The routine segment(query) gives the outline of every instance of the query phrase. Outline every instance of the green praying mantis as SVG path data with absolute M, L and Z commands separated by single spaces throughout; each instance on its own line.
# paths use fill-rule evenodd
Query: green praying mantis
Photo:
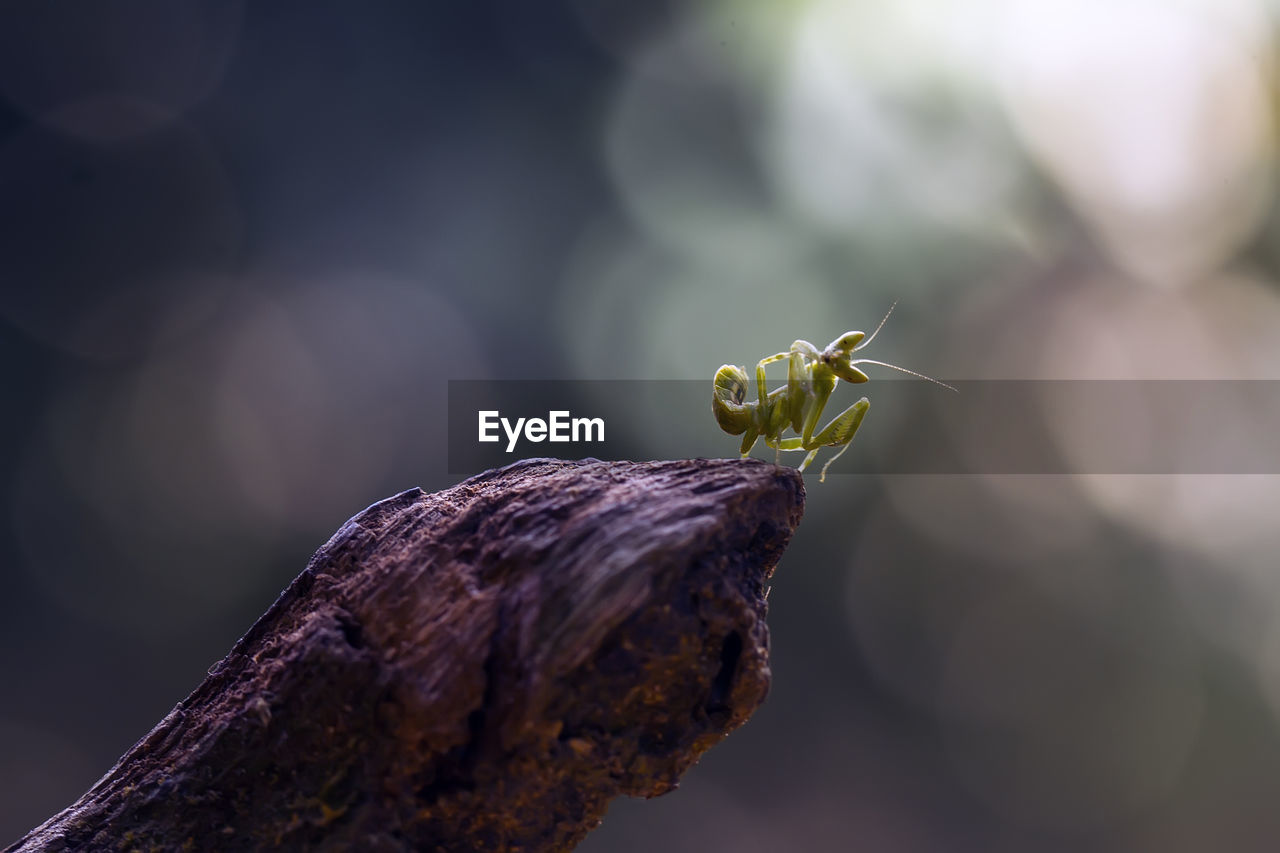
M 855 353 L 869 345 L 888 320 L 896 302 L 869 337 L 862 331 L 847 331 L 822 350 L 805 340 L 796 340 L 789 350 L 763 358 L 756 365 L 757 401 L 746 401 L 750 378 L 743 367 L 728 364 L 721 366 L 715 374 L 712 408 L 719 427 L 731 435 L 742 434 L 741 457 L 747 457 L 758 439 L 763 437 L 767 446 L 775 448 L 775 461 L 782 451 L 807 451 L 807 455 L 798 468 L 802 471 L 812 462 L 822 447 L 840 447 L 839 451 L 827 461 L 821 472 L 820 482 L 824 482 L 827 470 L 848 448 L 870 406 L 865 396 L 839 414 L 820 430 L 816 428 L 826 405 L 841 379 L 851 383 L 865 383 L 871 378 L 857 366 L 865 364 L 887 367 L 924 379 L 955 391 L 954 387 L 922 374 L 888 363 L 866 358 L 855 358 Z M 767 391 L 766 365 L 788 359 L 787 384 Z M 796 433 L 796 437 L 782 438 L 788 427 Z

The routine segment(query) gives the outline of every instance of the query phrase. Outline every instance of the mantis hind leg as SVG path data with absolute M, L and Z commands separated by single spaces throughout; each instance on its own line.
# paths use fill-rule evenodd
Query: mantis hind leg
M 809 453 L 797 468 L 802 471 L 814 460 L 820 448 L 814 448 L 810 449 L 803 446 L 803 442 L 801 438 L 792 438 L 779 441 L 775 448 L 780 451 L 796 451 L 809 450 Z

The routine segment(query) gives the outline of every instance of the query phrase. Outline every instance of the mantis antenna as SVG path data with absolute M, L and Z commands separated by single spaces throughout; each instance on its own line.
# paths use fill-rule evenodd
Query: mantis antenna
M 861 342 L 858 346 L 854 347 L 854 351 L 859 350 L 871 343 L 881 329 L 884 327 L 893 311 L 896 308 L 897 300 L 895 300 L 886 313 L 871 335 Z
M 921 373 L 886 362 L 870 359 L 857 359 L 850 362 L 853 367 L 859 364 L 872 364 L 887 367 L 920 378 L 949 389 L 958 393 L 958 389 L 946 383 Z M 898 300 L 895 300 L 873 332 L 852 350 L 859 350 L 869 345 L 886 323 L 896 306 Z
M 872 364 L 887 367 L 928 381 L 958 393 L 958 389 L 951 385 L 918 372 L 889 363 L 871 359 L 864 359 L 851 360 L 850 364 L 855 366 L 859 364 Z

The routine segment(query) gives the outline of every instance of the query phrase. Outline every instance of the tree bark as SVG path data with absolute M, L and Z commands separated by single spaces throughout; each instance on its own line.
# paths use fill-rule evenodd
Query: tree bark
M 485 473 L 433 495 L 414 489 L 375 504 L 346 523 L 195 691 L 137 744 L 82 799 L 8 848 L 9 853 L 43 850 L 333 850 L 547 851 L 571 849 L 600 819 L 611 799 L 620 794 L 649 797 L 673 790 L 681 773 L 755 710 L 769 688 L 765 584 L 803 513 L 804 489 L 798 472 L 753 460 L 698 460 L 645 463 L 531 460 Z

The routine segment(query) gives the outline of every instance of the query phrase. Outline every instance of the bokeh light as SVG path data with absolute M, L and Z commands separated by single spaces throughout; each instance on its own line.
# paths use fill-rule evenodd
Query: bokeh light
M 440 470 L 446 376 L 484 378 L 487 364 L 473 333 L 446 298 L 384 275 L 353 273 L 302 283 L 270 278 L 236 283 L 236 294 L 207 328 L 124 368 L 99 372 L 67 388 L 49 409 L 47 438 L 33 441 L 14 501 L 16 527 L 31 578 L 78 611 L 110 620 L 122 630 L 180 630 L 196 611 L 206 611 L 257 588 L 262 566 L 234 554 L 308 530 L 339 524 L 349 512 L 352 493 L 374 502 L 383 483 L 394 482 L 406 452 L 433 455 Z M 128 575 L 84 570 L 101 561 Z M 76 509 L 57 511 L 60 492 Z M 181 607 L 163 607 L 177 596 L 190 597 Z M 183 305 L 174 323 L 183 324 Z
M 23 0 L 8 7 L 4 28 L 0 28 L 0 94 L 30 118 L 72 135 L 93 140 L 116 140 L 153 131 L 191 108 L 215 90 L 221 80 L 237 44 L 243 12 L 243 0 L 130 0 L 120 8 L 89 6 L 72 13 L 48 4 Z
M 39 126 L 29 126 L 0 141 L 0 216 L 6 224 L 5 248 L 0 257 L 0 275 L 9 284 L 0 295 L 0 317 L 25 333 L 77 355 L 109 360 L 137 356 L 142 346 L 151 344 L 162 323 L 178 319 L 173 303 L 183 304 L 187 322 L 197 324 L 222 297 L 225 274 L 233 270 L 241 246 L 242 222 L 238 199 L 219 155 L 199 130 L 181 122 L 134 139 L 98 144 L 63 136 Z M 175 286 L 174 279 L 189 279 L 191 286 Z
M 1266 7 L 1254 0 L 1164 3 L 1157 0 L 1110 1 L 1011 3 L 1005 28 L 1001 85 L 1010 113 L 1032 153 L 1060 185 L 1121 266 L 1153 284 L 1190 284 L 1222 263 L 1255 232 L 1269 208 L 1274 154 L 1273 117 L 1267 77 L 1275 71 Z

